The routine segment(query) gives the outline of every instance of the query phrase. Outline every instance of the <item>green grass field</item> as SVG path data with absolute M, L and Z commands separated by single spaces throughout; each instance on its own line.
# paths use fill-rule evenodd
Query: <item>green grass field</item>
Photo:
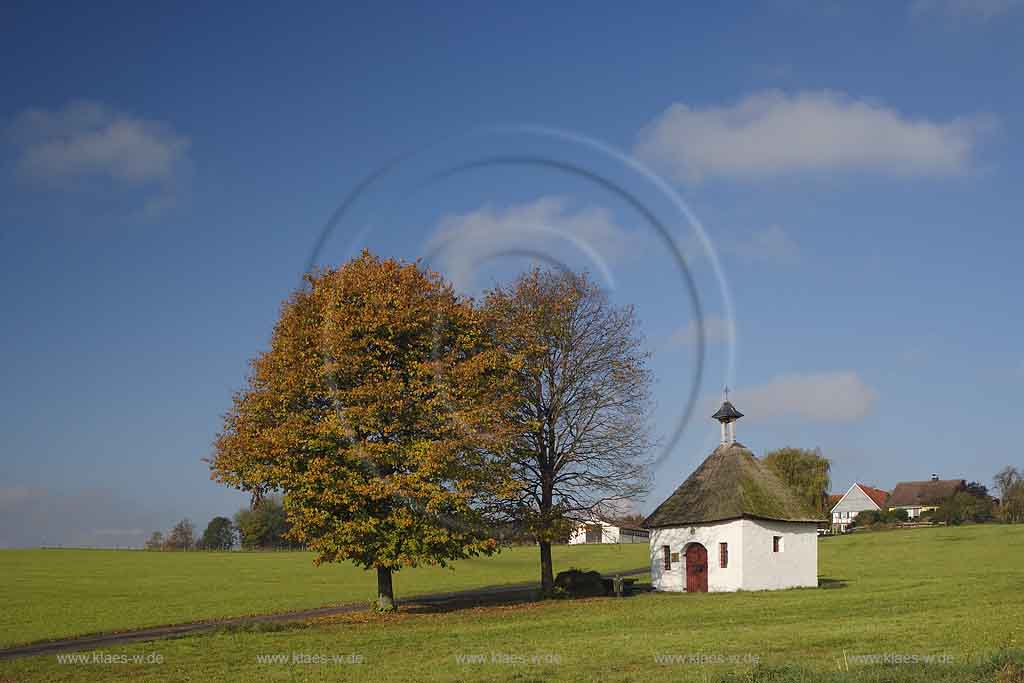
M 1024 649 L 1024 526 L 991 525 L 868 533 L 820 540 L 820 573 L 827 588 L 732 594 L 647 594 L 620 600 L 610 598 L 391 616 L 351 615 L 320 622 L 260 630 L 225 629 L 217 633 L 111 648 L 110 653 L 129 656 L 159 653 L 160 664 L 67 664 L 51 656 L 0 662 L 0 680 L 171 680 L 590 681 L 680 680 L 685 681 L 917 681 L 921 683 L 1024 680 L 991 660 L 995 656 L 1021 663 Z M 947 660 L 937 664 L 864 664 L 855 659 L 865 655 L 938 656 Z M 260 657 L 297 655 L 341 656 L 342 661 L 327 663 L 265 663 Z M 50 599 L 39 610 L 60 616 L 60 600 Z M 672 655 L 705 660 L 663 663 Z M 486 562 L 512 562 L 517 556 L 510 554 Z M 718 658 L 736 658 L 732 664 L 707 663 Z M 493 568 L 480 575 L 503 575 L 506 571 Z M 560 558 L 564 567 L 569 549 L 562 548 Z M 97 591 L 106 584 L 96 575 Z
M 375 596 L 376 575 L 348 564 L 313 566 L 313 554 L 302 552 L 242 553 L 171 553 L 101 550 L 0 550 L 0 592 L 4 603 L 0 620 L 0 646 L 50 639 L 215 618 L 277 612 L 372 600 Z M 539 553 L 533 546 L 504 549 L 498 556 L 456 562 L 453 569 L 426 567 L 402 570 L 395 575 L 395 591 L 399 599 L 412 595 L 539 580 Z M 556 570 L 577 566 L 609 571 L 647 566 L 649 559 L 646 544 L 614 546 L 559 546 L 553 551 Z

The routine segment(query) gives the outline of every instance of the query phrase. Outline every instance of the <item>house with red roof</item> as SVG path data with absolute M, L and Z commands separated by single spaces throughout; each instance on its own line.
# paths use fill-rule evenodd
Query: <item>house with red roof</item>
M 859 512 L 866 511 L 881 511 L 885 508 L 889 495 L 887 491 L 859 483 L 854 483 L 839 499 L 832 508 L 832 526 L 834 531 L 843 532 Z

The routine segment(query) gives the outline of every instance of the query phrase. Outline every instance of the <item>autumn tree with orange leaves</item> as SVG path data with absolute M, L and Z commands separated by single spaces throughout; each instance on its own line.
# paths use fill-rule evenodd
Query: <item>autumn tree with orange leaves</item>
M 496 344 L 481 315 L 469 301 L 459 298 L 440 276 L 416 264 L 380 259 L 365 252 L 345 265 L 308 275 L 305 287 L 285 301 L 268 350 L 254 360 L 247 388 L 236 395 L 210 462 L 213 479 L 257 496 L 273 491 L 282 493 L 292 539 L 316 552 L 316 563 L 349 560 L 378 574 L 378 609 L 394 610 L 393 573 L 403 567 L 440 563 L 493 552 L 498 547 L 484 514 L 491 501 L 510 496 L 509 470 L 500 460 L 510 437 L 507 417 L 513 403 L 513 356 Z

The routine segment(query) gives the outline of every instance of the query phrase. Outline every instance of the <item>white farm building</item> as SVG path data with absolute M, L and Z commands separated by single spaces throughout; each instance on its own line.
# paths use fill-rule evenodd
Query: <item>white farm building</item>
M 889 496 L 888 492 L 859 483 L 854 483 L 831 509 L 832 520 L 832 530 L 843 533 L 861 511 L 882 511 Z
M 573 530 L 569 539 L 569 544 L 595 544 L 599 543 L 612 544 L 648 543 L 650 534 L 647 530 L 638 528 L 618 525 L 610 522 L 596 520 L 578 524 Z
M 643 527 L 650 529 L 650 549 L 652 584 L 657 591 L 692 592 L 778 589 L 817 586 L 817 536 L 818 516 L 806 507 L 789 488 L 744 446 L 735 440 L 735 422 L 742 416 L 727 399 L 713 417 L 722 423 L 722 442 L 667 500 L 663 502 L 644 522 Z

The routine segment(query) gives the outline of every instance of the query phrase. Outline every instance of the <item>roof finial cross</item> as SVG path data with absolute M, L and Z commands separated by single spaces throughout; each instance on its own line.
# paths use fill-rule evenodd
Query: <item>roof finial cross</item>
M 729 387 L 726 385 L 724 388 L 724 401 L 728 401 L 729 395 Z

